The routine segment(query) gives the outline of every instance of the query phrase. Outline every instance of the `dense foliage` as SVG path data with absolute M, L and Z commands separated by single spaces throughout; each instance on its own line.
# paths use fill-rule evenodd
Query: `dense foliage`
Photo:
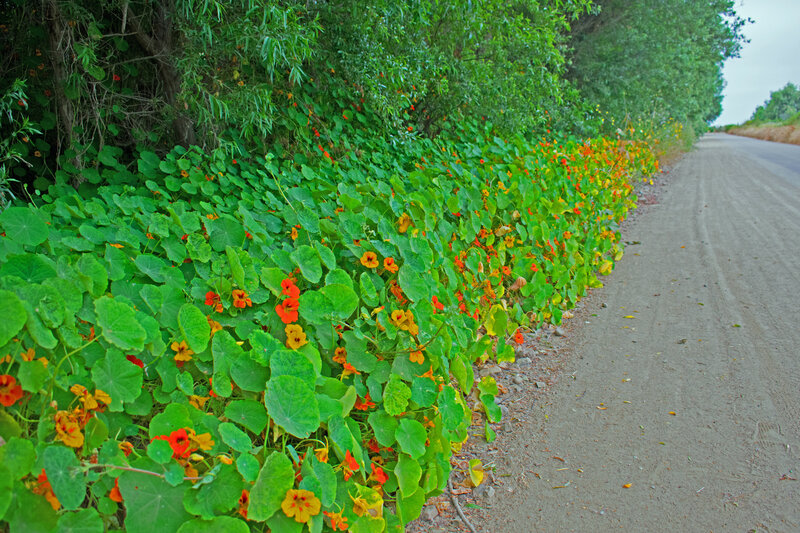
M 616 116 L 646 117 L 578 81 L 582 96 L 566 78 L 569 38 L 576 44 L 578 28 L 600 39 L 588 0 L 517 0 L 513 2 L 222 0 L 10 0 L 0 3 L 3 81 L 0 105 L 0 525 L 12 531 L 276 531 L 399 531 L 448 483 L 452 456 L 477 423 L 489 441 L 501 414 L 494 400 L 499 387 L 491 376 L 476 380 L 473 365 L 512 359 L 527 330 L 555 323 L 622 257 L 619 226 L 635 203 L 631 180 L 656 171 L 660 137 L 678 136 L 717 89 L 712 83 L 697 88 L 697 102 L 679 107 L 676 92 L 661 92 L 662 103 L 648 129 L 615 126 L 613 136 L 599 136 L 602 118 L 583 114 L 598 101 Z M 721 2 L 691 12 L 716 29 L 708 58 L 687 49 L 709 81 L 714 57 L 735 52 L 739 25 Z
M 800 112 L 800 88 L 791 83 L 787 83 L 787 85 L 781 89 L 770 93 L 770 98 L 762 105 L 757 107 L 750 120 L 757 122 L 781 122 L 790 119 Z
M 643 120 L 657 125 L 669 117 L 696 127 L 702 127 L 721 114 L 722 91 L 724 84 L 721 74 L 721 66 L 725 59 L 737 56 L 743 39 L 741 31 L 744 21 L 735 15 L 733 0 L 598 0 L 599 13 L 586 16 L 572 26 L 571 44 L 574 50 L 568 75 L 587 100 L 598 104 L 617 123 Z

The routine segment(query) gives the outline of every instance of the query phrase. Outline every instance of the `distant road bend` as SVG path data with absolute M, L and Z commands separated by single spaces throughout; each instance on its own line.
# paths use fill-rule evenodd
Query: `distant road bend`
M 485 532 L 750 532 L 800 532 L 800 384 L 800 147 L 720 134 L 709 134 L 674 168 L 661 202 L 632 224 L 623 239 L 642 243 L 627 247 L 625 256 L 599 293 L 590 300 L 585 324 L 576 325 L 570 348 L 572 356 L 546 404 L 520 406 L 528 422 L 499 441 L 505 451 L 497 466 L 501 483 Z

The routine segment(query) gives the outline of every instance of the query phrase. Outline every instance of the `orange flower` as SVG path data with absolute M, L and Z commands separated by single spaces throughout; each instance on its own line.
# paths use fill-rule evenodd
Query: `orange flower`
M 306 335 L 301 326 L 296 324 L 290 324 L 285 327 L 285 332 L 287 337 L 286 344 L 290 349 L 298 349 L 308 343 Z
M 504 238 L 504 241 L 506 248 L 513 248 L 514 245 L 516 241 L 514 237 L 510 235 L 509 235 Z
M 44 495 L 45 499 L 49 502 L 54 511 L 58 511 L 62 506 L 56 497 L 50 484 L 44 469 L 43 468 L 41 473 L 37 479 L 37 485 L 32 489 L 35 494 Z
M 211 338 L 217 332 L 222 330 L 223 329 L 222 325 L 218 322 L 214 320 L 209 316 L 208 315 L 207 320 L 207 321 L 210 327 L 210 332 Z
M 357 396 L 354 407 L 355 409 L 365 411 L 369 410 L 371 407 L 375 407 L 376 403 L 372 402 L 369 393 L 367 393 L 363 401 L 360 396 Z
M 412 363 L 423 364 L 424 362 L 424 356 L 422 351 L 416 350 L 418 351 L 412 351 L 410 354 L 410 360 Z
M 444 310 L 444 304 L 439 301 L 438 297 L 434 295 L 432 298 L 432 302 L 434 309 L 434 314 L 435 314 L 437 310 L 442 311 Z
M 114 486 L 111 490 L 108 496 L 111 500 L 122 504 L 123 500 L 118 484 L 118 477 L 115 480 Z
M 341 376 L 343 378 L 348 376 L 352 374 L 360 374 L 360 372 L 355 369 L 350 363 L 345 362 L 343 365 L 344 370 Z
M 341 464 L 344 473 L 344 477 L 345 481 L 349 480 L 353 473 L 354 472 L 359 470 L 360 466 L 359 464 L 349 451 L 351 450 L 346 450 L 345 460 Z
M 281 319 L 283 323 L 288 324 L 292 323 L 298 320 L 299 314 L 298 316 L 299 301 L 294 298 L 287 298 L 280 304 L 275 307 L 275 310 Z
M 173 451 L 172 457 L 176 459 L 184 459 L 188 458 L 193 450 L 190 447 L 192 443 L 185 427 L 172 432 L 169 436 L 162 435 L 154 437 L 152 440 L 163 440 L 168 442 Z
M 294 278 L 287 278 L 281 281 L 281 286 L 282 290 L 281 294 L 290 298 L 295 299 L 299 298 L 300 294 L 300 289 L 296 286 Z
M 375 463 L 371 463 L 371 468 L 372 472 L 368 479 L 375 481 L 382 486 L 388 480 L 388 476 L 379 465 L 377 467 Z
M 329 447 L 327 443 L 327 438 L 326 441 L 326 445 L 323 447 L 315 449 L 314 453 L 318 461 L 325 463 L 329 462 L 328 461 L 329 455 Z
M 23 390 L 14 377 L 10 375 L 5 374 L 0 376 L 0 404 L 6 407 L 10 407 L 20 399 L 23 395 Z
M 183 364 L 184 363 L 192 360 L 193 351 L 189 349 L 187 342 L 184 340 L 179 343 L 176 341 L 171 344 L 171 349 L 176 352 L 174 359 L 177 363 Z
M 397 300 L 399 305 L 404 305 L 408 301 L 399 285 L 395 279 L 394 279 L 389 282 L 390 290 Z
M 291 235 L 290 235 L 292 240 L 296 240 L 298 236 L 298 232 L 296 227 L 292 227 L 291 230 Z
M 232 291 L 233 303 L 234 307 L 241 308 L 252 307 L 252 302 L 245 291 L 237 289 Z
M 392 273 L 397 273 L 399 269 L 399 267 L 395 262 L 393 258 L 389 257 L 388 257 L 384 259 L 384 268 L 388 271 Z
M 55 420 L 56 438 L 60 440 L 67 446 L 75 448 L 80 448 L 84 442 L 84 437 L 81 431 L 80 424 L 74 413 L 66 411 L 58 411 L 55 415 Z
M 343 516 L 341 512 L 334 513 L 326 511 L 322 513 L 329 518 L 331 522 L 331 527 L 334 532 L 338 530 L 342 531 L 346 531 L 348 529 L 347 518 Z
M 377 257 L 377 255 L 373 252 L 368 251 L 363 254 L 360 260 L 362 265 L 368 268 L 376 268 L 379 263 Z
M 189 175 L 189 174 L 186 170 L 182 170 L 181 172 L 181 176 L 184 178 L 188 177 Z
M 298 489 L 289 489 L 281 505 L 281 508 L 287 517 L 293 517 L 296 522 L 301 523 L 307 523 L 311 517 L 319 514 L 321 507 L 321 502 L 311 491 Z
M 238 501 L 239 507 L 237 512 L 244 518 L 247 520 L 247 514 L 249 503 L 249 490 L 243 489 L 240 497 Z
M 517 329 L 514 336 L 514 340 L 517 344 L 521 344 L 524 342 L 524 338 L 520 330 L 518 329 Z
M 406 316 L 404 310 L 393 310 L 390 316 L 390 320 L 394 326 L 399 328 L 403 328 L 403 324 L 404 324 L 406 320 Z
M 347 362 L 346 360 L 347 352 L 344 347 L 337 347 L 334 352 L 333 361 L 340 364 L 343 364 Z

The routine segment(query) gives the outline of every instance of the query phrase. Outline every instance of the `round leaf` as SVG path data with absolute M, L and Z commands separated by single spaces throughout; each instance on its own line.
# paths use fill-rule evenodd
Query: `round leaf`
M 84 477 L 79 468 L 80 465 L 74 451 L 63 446 L 50 446 L 43 452 L 43 462 L 45 471 L 54 493 L 64 508 L 68 510 L 73 510 L 78 508 L 84 500 L 86 488 Z
M 47 239 L 49 232 L 48 226 L 30 209 L 26 207 L 9 207 L 0 214 L 0 224 L 3 228 L 7 237 L 16 241 L 24 245 L 35 246 L 43 242 Z
M 395 436 L 402 452 L 408 453 L 414 459 L 420 459 L 425 453 L 426 449 L 425 444 L 427 437 L 427 433 L 423 425 L 419 422 L 412 419 L 404 418 L 399 421 Z
M 61 516 L 58 521 L 57 533 L 103 533 L 104 529 L 103 520 L 95 509 L 89 508 L 87 509 L 82 509 L 76 512 L 66 513 Z
M 22 302 L 16 294 L 5 290 L 0 290 L 0 314 L 3 318 L 0 322 L 0 346 L 4 345 L 14 337 L 24 326 L 27 319 L 27 314 Z
M 104 295 L 96 301 L 94 306 L 98 324 L 102 329 L 102 334 L 105 339 L 123 350 L 130 350 L 141 351 L 144 347 L 144 342 L 146 338 L 146 331 L 135 318 L 135 311 L 131 306 Z
M 115 349 L 111 349 L 106 352 L 105 357 L 98 361 L 92 369 L 92 380 L 98 388 L 110 395 L 111 402 L 109 407 L 111 411 L 122 411 L 122 402 L 132 402 L 141 394 L 143 381 L 143 370 L 138 366 L 130 363 L 122 353 Z
M 302 274 L 305 279 L 312 283 L 316 283 L 321 279 L 322 271 L 319 252 L 310 246 L 306 245 L 302 245 L 290 254 L 292 261 L 299 267 Z
M 285 429 L 289 434 L 301 438 L 306 438 L 320 426 L 320 415 L 318 403 L 313 389 L 302 379 L 292 376 L 285 375 L 272 378 L 268 383 L 265 398 L 265 404 L 269 414 L 277 424 Z
M 250 492 L 250 501 L 248 509 L 248 519 L 260 522 L 267 520 L 279 509 L 287 491 L 293 487 L 295 474 L 291 461 L 287 456 L 276 451 L 271 453 L 266 459 L 255 483 Z
M 206 317 L 197 307 L 188 303 L 181 306 L 178 315 L 178 322 L 180 330 L 191 350 L 196 353 L 200 353 L 206 350 L 210 337 L 210 326 Z
M 252 441 L 248 435 L 232 423 L 225 422 L 218 425 L 218 430 L 223 441 L 236 451 L 244 453 L 249 452 L 252 448 Z

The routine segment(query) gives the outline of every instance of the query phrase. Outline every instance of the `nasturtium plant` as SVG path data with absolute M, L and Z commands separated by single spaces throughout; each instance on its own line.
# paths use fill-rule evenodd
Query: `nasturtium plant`
M 555 324 L 621 256 L 619 225 L 633 206 L 632 178 L 657 169 L 648 145 L 628 138 L 501 137 L 488 121 L 465 121 L 450 125 L 435 138 L 404 136 L 401 143 L 373 134 L 380 118 L 366 105 L 351 106 L 351 95 L 313 100 L 321 92 L 312 85 L 291 95 L 299 103 L 280 127 L 306 129 L 307 145 L 266 147 L 266 157 L 235 143 L 218 150 L 176 147 L 163 155 L 143 150 L 135 166 L 121 166 L 116 149 L 97 153 L 98 172 L 76 190 L 63 181 L 53 186 L 35 205 L 16 204 L 0 214 L 0 438 L 0 520 L 15 531 L 24 523 L 37 530 L 99 530 L 113 523 L 128 531 L 329 531 L 399 531 L 447 486 L 452 450 L 467 438 L 473 415 L 465 399 L 474 385 L 474 365 L 492 360 L 511 361 L 524 333 L 546 322 Z M 488 438 L 502 414 L 494 400 L 498 386 L 488 377 L 476 386 Z

